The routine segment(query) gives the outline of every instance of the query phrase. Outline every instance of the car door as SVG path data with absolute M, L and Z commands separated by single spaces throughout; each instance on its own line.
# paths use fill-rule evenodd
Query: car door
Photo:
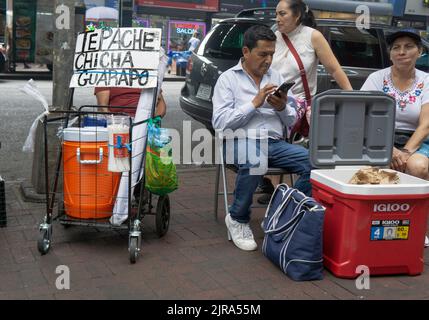
M 332 25 L 325 28 L 324 33 L 334 54 L 338 60 L 342 68 L 348 77 L 352 86 L 355 90 L 359 90 L 369 75 L 373 72 L 386 67 L 385 57 L 382 44 L 384 40 L 381 30 L 372 28 L 360 30 L 354 26 L 350 26 Z M 327 79 L 321 82 L 323 86 L 317 89 L 320 92 L 330 89 L 337 89 L 339 87 L 335 80 L 327 73 L 324 67 L 320 67 L 320 72 L 321 76 Z

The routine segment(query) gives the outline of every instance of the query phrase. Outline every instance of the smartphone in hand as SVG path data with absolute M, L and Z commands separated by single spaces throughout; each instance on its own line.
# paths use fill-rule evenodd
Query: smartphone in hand
M 274 95 L 278 97 L 280 97 L 280 92 L 281 92 L 286 95 L 288 94 L 289 89 L 295 85 L 295 82 L 289 82 L 291 83 L 284 82 L 283 84 L 279 86 L 273 94 Z

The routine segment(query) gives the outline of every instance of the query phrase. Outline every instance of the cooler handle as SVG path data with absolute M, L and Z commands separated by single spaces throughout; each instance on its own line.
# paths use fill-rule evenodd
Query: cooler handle
M 317 191 L 315 190 L 319 198 L 318 200 L 330 206 L 334 204 L 334 197 L 330 194 L 329 194 L 322 190 L 318 189 Z
M 77 161 L 81 164 L 98 164 L 102 163 L 103 159 L 103 153 L 104 155 L 103 148 L 99 148 L 99 160 L 81 160 L 80 157 L 81 153 L 81 149 L 79 148 L 78 147 L 76 151 Z

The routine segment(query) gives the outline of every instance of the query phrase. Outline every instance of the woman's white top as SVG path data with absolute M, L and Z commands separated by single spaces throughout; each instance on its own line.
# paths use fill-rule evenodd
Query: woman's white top
M 311 41 L 312 35 L 315 29 L 306 26 L 300 25 L 293 31 L 286 34 L 289 38 L 299 55 L 305 68 L 307 79 L 312 97 L 317 93 L 317 67 L 319 63 L 316 53 Z M 299 67 L 294 57 L 283 38 L 281 32 L 276 31 L 277 40 L 276 41 L 276 50 L 273 59 L 272 68 L 281 73 L 286 82 L 296 82 L 295 86 L 291 88 L 292 93 L 298 98 L 304 100 L 305 98 L 305 92 L 301 76 Z
M 374 72 L 370 75 L 360 90 L 371 91 L 382 91 L 396 99 L 396 115 L 395 128 L 397 129 L 414 131 L 418 126 L 421 109 L 424 104 L 429 103 L 429 83 L 428 74 L 415 68 L 416 75 L 415 79 L 411 87 L 405 91 L 401 91 L 394 86 L 391 74 L 391 67 Z

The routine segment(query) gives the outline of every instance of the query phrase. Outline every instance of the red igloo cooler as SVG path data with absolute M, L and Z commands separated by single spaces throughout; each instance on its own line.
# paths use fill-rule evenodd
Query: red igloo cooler
M 395 185 L 353 185 L 348 183 L 358 170 L 366 166 L 388 167 L 392 156 L 394 132 L 395 104 L 394 99 L 380 92 L 370 92 L 330 90 L 315 97 L 312 107 L 312 115 L 310 137 L 310 156 L 313 166 L 319 168 L 311 172 L 311 181 L 313 188 L 313 197 L 326 208 L 323 236 L 324 265 L 337 277 L 355 278 L 361 274 L 361 266 L 368 267 L 371 275 L 405 274 L 416 275 L 423 273 L 424 263 L 424 244 L 429 208 L 429 182 L 397 171 L 401 182 Z

